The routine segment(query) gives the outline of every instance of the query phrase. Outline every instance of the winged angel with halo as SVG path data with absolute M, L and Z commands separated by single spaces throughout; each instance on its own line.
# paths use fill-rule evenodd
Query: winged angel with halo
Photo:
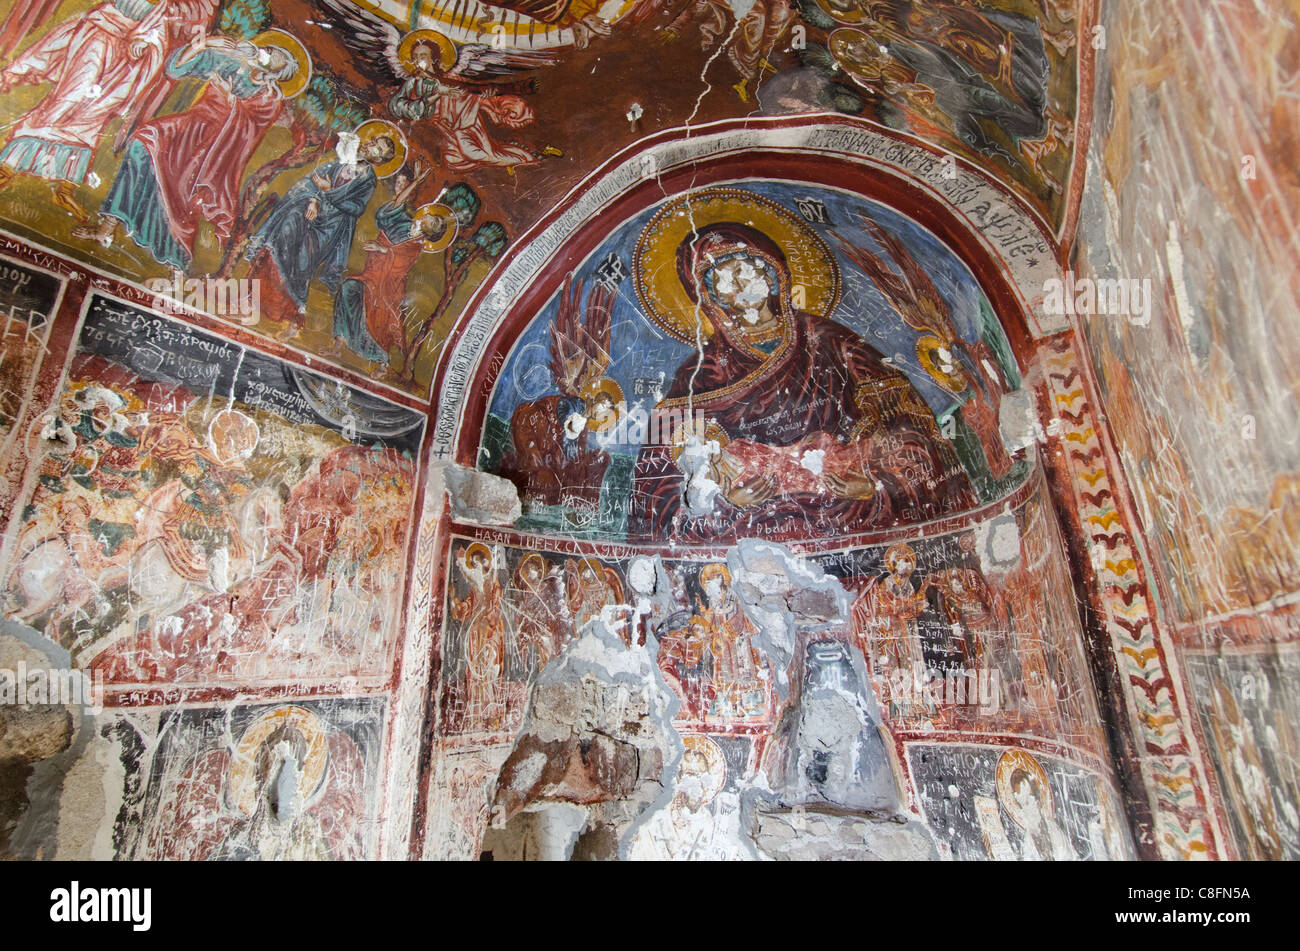
M 591 509 L 598 503 L 602 481 L 610 460 L 609 453 L 589 444 L 590 435 L 605 433 L 616 426 L 626 406 L 618 383 L 604 375 L 610 364 L 610 335 L 615 291 L 607 285 L 596 284 L 582 308 L 583 283 L 569 278 L 561 291 L 559 308 L 551 327 L 550 369 L 560 393 L 520 404 L 513 413 L 510 425 L 513 451 L 505 453 L 498 473 L 520 485 L 526 502 Z
M 486 167 L 503 167 L 513 173 L 514 167 L 535 164 L 544 156 L 563 154 L 552 146 L 537 150 L 517 144 L 503 144 L 493 139 L 488 123 L 514 130 L 533 124 L 535 112 L 522 96 L 535 90 L 534 81 L 518 81 L 519 75 L 555 62 L 552 55 L 544 52 L 499 49 L 483 44 L 456 44 L 436 30 L 422 29 L 403 35 L 394 25 L 346 0 L 316 0 L 316 6 L 328 14 L 348 36 L 348 43 L 361 53 L 357 66 L 381 83 L 399 82 L 402 86 L 389 100 L 389 110 L 395 118 L 423 123 L 436 130 L 442 142 L 442 163 L 447 170 L 463 172 Z

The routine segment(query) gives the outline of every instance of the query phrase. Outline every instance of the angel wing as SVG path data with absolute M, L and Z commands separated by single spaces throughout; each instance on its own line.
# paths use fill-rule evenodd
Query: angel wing
M 561 292 L 560 307 L 551 328 L 550 367 L 559 390 L 567 396 L 579 396 L 587 384 L 601 378 L 607 369 L 611 359 L 609 352 L 611 320 L 615 290 L 599 283 L 591 292 L 586 303 L 585 319 L 581 307 L 583 283 L 569 275 Z
M 860 223 L 884 249 L 889 258 L 888 262 L 875 254 L 845 241 L 837 234 L 832 235 L 841 248 L 871 279 L 912 328 L 924 332 L 933 332 L 948 340 L 956 340 L 956 335 L 950 321 L 948 307 L 926 274 L 901 241 L 866 217 L 860 216 Z
M 313 0 L 314 4 L 331 26 L 342 33 L 345 44 L 359 53 L 353 61 L 359 70 L 371 78 L 386 84 L 405 80 L 409 75 L 397 53 L 403 36 L 394 25 L 349 0 Z
M 544 51 L 501 49 L 483 44 L 465 44 L 459 48 L 456 63 L 444 74 L 450 79 L 468 82 L 488 83 L 513 78 L 517 74 L 531 71 L 555 62 L 557 58 L 552 53 Z

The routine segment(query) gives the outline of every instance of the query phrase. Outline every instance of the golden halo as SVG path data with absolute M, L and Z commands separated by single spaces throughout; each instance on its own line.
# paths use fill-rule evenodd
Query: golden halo
M 441 218 L 448 222 L 448 226 L 445 230 L 443 236 L 435 240 L 424 240 L 424 252 L 435 252 L 443 250 L 451 244 L 457 237 L 459 224 L 454 211 L 447 206 L 435 203 L 431 203 L 420 207 L 414 215 L 414 220 L 418 223 L 426 218 L 433 217 Z
M 471 545 L 466 549 L 462 558 L 462 564 L 468 569 L 472 555 L 481 551 L 488 561 L 489 569 L 493 566 L 495 560 L 491 549 L 481 543 L 476 543 Z
M 702 735 L 687 735 L 682 738 L 686 754 L 695 753 L 703 757 L 706 762 L 704 769 L 694 773 L 700 776 L 703 786 L 702 805 L 711 802 L 725 786 L 727 773 L 725 757 L 720 747 L 711 739 Z M 684 769 L 687 761 L 684 754 L 679 773 Z
M 599 577 L 604 577 L 604 565 L 597 559 L 588 557 L 580 559 L 576 562 L 575 570 L 579 572 L 584 568 L 590 569 L 595 574 Z
M 208 447 L 218 462 L 228 467 L 249 457 L 256 447 L 260 437 L 260 431 L 255 421 L 241 412 L 228 407 L 219 411 L 212 419 L 208 427 Z
M 588 428 L 596 432 L 604 433 L 616 426 L 625 409 L 625 400 L 622 390 L 616 382 L 608 378 L 602 378 L 589 382 L 580 393 L 580 397 L 589 408 L 599 394 L 604 393 L 610 397 L 613 405 L 613 412 L 606 416 L 604 421 L 598 421 L 588 415 Z
M 291 725 L 304 735 L 307 741 L 307 750 L 301 765 L 302 775 L 299 787 L 305 800 L 320 785 L 326 768 L 328 755 L 328 742 L 319 719 L 309 710 L 295 706 L 286 706 L 273 709 L 254 721 L 245 731 L 236 748 L 231 766 L 229 792 L 236 806 L 246 815 L 252 815 L 256 808 L 258 792 L 255 772 L 258 751 L 273 732 L 283 725 Z
M 312 61 L 309 53 L 299 40 L 288 32 L 278 29 L 270 29 L 254 37 L 251 43 L 260 48 L 274 46 L 289 54 L 297 62 L 298 70 L 291 78 L 278 83 L 282 96 L 286 99 L 292 99 L 302 92 L 309 84 L 312 74 Z
M 827 46 L 836 62 L 855 82 L 861 83 L 880 80 L 883 69 L 891 63 L 889 53 L 880 51 L 880 44 L 864 31 L 853 28 L 838 28 L 831 33 L 827 41 Z M 851 55 L 846 48 L 849 43 L 856 39 L 865 44 L 873 57 L 869 60 Z
M 1009 749 L 1000 757 L 996 769 L 996 786 L 998 799 L 1013 821 L 1023 829 L 1025 824 L 1021 809 L 1016 800 L 1011 784 L 1013 775 L 1019 771 L 1023 771 L 1033 779 L 1039 789 L 1040 808 L 1044 816 L 1049 819 L 1053 817 L 1053 803 L 1046 773 L 1035 757 L 1026 751 L 1018 749 Z
M 390 176 L 402 168 L 406 161 L 407 143 L 404 135 L 395 125 L 384 120 L 375 119 L 364 122 L 354 131 L 363 145 L 376 138 L 386 135 L 392 140 L 395 148 L 394 157 L 387 163 L 374 167 L 376 176 L 382 179 Z
M 818 7 L 829 16 L 841 23 L 859 23 L 865 19 L 865 13 L 856 0 L 815 0 Z
M 529 552 L 518 564 L 516 570 L 516 575 L 521 577 L 525 566 L 536 561 L 543 575 L 545 575 L 547 570 L 547 564 L 545 558 L 540 554 L 536 552 Z
M 745 223 L 767 235 L 784 252 L 792 285 L 805 288 L 802 310 L 825 318 L 838 304 L 841 289 L 839 269 L 832 252 L 823 239 L 797 215 L 764 196 L 735 188 L 711 188 L 683 195 L 660 208 L 642 232 L 634 254 L 633 273 L 639 299 L 647 316 L 670 336 L 694 346 L 696 340 L 697 306 L 690 298 L 677 272 L 678 245 L 696 230 L 717 222 Z M 712 327 L 705 320 L 701 329 L 706 340 L 712 333 Z
M 945 341 L 935 335 L 923 335 L 917 340 L 916 349 L 918 360 L 930 376 L 946 389 L 953 393 L 959 393 L 967 388 L 967 381 L 955 358 Z M 947 349 L 949 353 L 949 360 L 944 362 L 938 353 L 939 349 Z M 945 370 L 944 363 L 952 368 Z
M 444 70 L 450 69 L 457 62 L 457 50 L 451 40 L 438 31 L 429 29 L 422 29 L 411 32 L 404 37 L 398 47 L 398 57 L 402 64 L 409 69 L 413 64 L 413 50 L 416 45 L 423 43 L 433 46 L 438 50 L 440 67 Z

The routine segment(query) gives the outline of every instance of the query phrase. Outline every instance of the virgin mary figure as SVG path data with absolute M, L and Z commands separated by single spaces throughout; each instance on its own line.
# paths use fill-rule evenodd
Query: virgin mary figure
M 664 207 L 646 227 L 634 259 L 644 308 L 666 331 L 700 348 L 680 365 L 665 399 L 656 406 L 634 472 L 628 532 L 632 540 L 714 541 L 746 536 L 778 539 L 848 534 L 936 518 L 977 504 L 968 476 L 938 428 L 932 411 L 904 374 L 890 366 L 857 333 L 825 316 L 839 300 L 839 277 L 833 254 L 816 233 L 785 209 L 763 197 L 735 189 L 710 189 Z M 655 260 L 655 250 L 676 234 L 675 265 Z M 797 283 L 805 309 L 795 307 L 792 289 Z M 677 214 L 688 200 L 692 214 Z

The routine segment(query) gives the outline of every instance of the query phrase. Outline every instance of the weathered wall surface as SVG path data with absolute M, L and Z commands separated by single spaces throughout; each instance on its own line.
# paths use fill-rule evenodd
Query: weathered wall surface
M 1296 428 L 1292 425 L 1296 226 L 1296 6 L 1106 5 L 1066 0 L 785 0 L 560 4 L 544 23 L 513 1 L 409 4 L 401 0 L 0 1 L 0 672 L 0 807 L 0 855 L 30 858 L 936 858 L 1295 857 L 1297 846 Z M 1053 312 L 1047 285 L 1073 241 L 1076 276 L 1152 280 L 1131 316 Z M 49 672 L 90 677 L 92 700 L 56 696 Z M 1080 205 L 1094 66 L 1100 69 L 1082 215 Z
M 7 279 L 6 392 L 6 468 L 3 557 L 3 684 L 4 838 L 6 854 L 23 857 L 140 858 L 274 857 L 353 858 L 379 855 L 384 766 L 407 616 L 404 608 L 424 414 L 315 371 L 283 351 L 266 352 L 205 325 L 148 310 L 149 295 L 109 280 L 91 284 L 71 263 L 10 241 Z
M 1300 469 L 1300 431 L 1295 424 L 1299 278 L 1294 264 L 1300 232 L 1295 62 L 1300 51 L 1300 8 L 1292 2 L 1225 7 L 1184 1 L 1165 5 L 1107 3 L 1103 22 L 1107 43 L 1099 58 L 1096 115 L 1078 243 L 1077 277 L 1147 283 L 1150 307 L 1080 314 L 1078 321 L 1084 349 L 1140 519 L 1143 548 L 1149 558 L 1159 619 L 1175 646 L 1157 692 L 1193 715 L 1197 727 L 1177 740 L 1183 750 L 1203 749 L 1205 774 L 1187 772 L 1181 786 L 1189 805 L 1197 786 L 1217 789 L 1219 854 L 1247 858 L 1295 858 L 1300 847 L 1300 815 L 1296 812 L 1300 709 L 1289 681 L 1300 639 L 1294 604 L 1300 580 L 1296 477 Z M 1144 656 L 1133 673 L 1149 678 L 1142 666 L 1160 664 L 1154 652 Z
M 969 518 L 963 527 L 927 537 L 899 534 L 866 547 L 809 551 L 755 539 L 710 552 L 651 555 L 570 540 L 545 542 L 490 530 L 451 529 L 435 751 L 429 777 L 426 855 L 472 857 L 477 847 L 498 857 L 582 854 L 584 842 L 600 842 L 603 857 L 680 858 L 838 857 L 1119 858 L 1132 852 L 1115 788 L 1059 536 L 1036 474 L 1007 507 Z

